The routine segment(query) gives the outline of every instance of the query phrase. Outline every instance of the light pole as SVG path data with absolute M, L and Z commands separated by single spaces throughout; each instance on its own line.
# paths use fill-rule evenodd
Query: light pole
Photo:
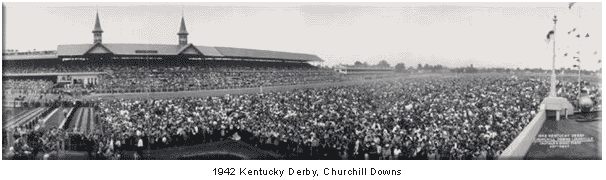
M 554 32 L 552 36 L 553 36 L 553 55 L 552 68 L 551 81 L 550 92 L 549 97 L 556 97 L 556 87 L 555 82 L 556 84 L 555 64 L 556 53 L 555 52 L 556 48 L 555 47 L 556 43 L 555 42 L 555 35 L 557 19 L 557 16 L 554 16 L 554 20 L 553 18 L 554 24 Z

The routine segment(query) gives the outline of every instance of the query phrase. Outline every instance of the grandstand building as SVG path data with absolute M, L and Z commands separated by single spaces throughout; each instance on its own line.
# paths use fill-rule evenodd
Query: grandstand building
M 132 62 L 156 63 L 160 62 L 167 63 L 176 64 L 188 61 L 224 61 L 236 63 L 255 62 L 268 62 L 290 64 L 290 63 L 305 64 L 325 61 L 315 55 L 299 53 L 284 52 L 250 49 L 227 47 L 221 47 L 201 46 L 188 43 L 187 37 L 189 33 L 186 28 L 184 17 L 182 17 L 178 34 L 178 44 L 137 44 L 115 43 L 104 43 L 102 39 L 103 30 L 100 23 L 99 14 L 97 13 L 93 32 L 93 43 L 89 44 L 74 44 L 58 45 L 57 50 L 28 52 L 3 52 L 3 61 L 4 67 L 18 67 L 45 64 L 58 64 L 77 61 L 89 63 Z M 54 82 L 96 84 L 99 80 L 99 75 L 107 72 L 53 73 L 8 73 L 4 72 L 2 77 L 9 78 L 16 78 L 36 76 L 53 79 Z

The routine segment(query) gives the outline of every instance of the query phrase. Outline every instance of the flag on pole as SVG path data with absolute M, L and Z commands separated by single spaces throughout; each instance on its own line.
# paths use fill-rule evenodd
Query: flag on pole
M 569 5 L 569 9 L 571 9 L 571 7 L 575 4 L 577 3 L 575 2 L 570 2 Z
M 554 30 L 553 30 L 549 31 L 549 33 L 547 35 L 547 40 L 551 40 L 551 36 L 554 35 Z
M 550 42 L 552 34 L 553 36 L 554 34 L 554 30 L 550 30 L 552 31 L 549 31 L 546 37 L 546 38 L 545 42 L 548 43 Z

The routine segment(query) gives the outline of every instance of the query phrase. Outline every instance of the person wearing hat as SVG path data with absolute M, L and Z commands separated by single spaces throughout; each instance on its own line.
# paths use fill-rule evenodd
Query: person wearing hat
M 378 159 L 379 159 L 380 156 L 378 154 L 378 150 L 377 146 L 379 146 L 374 143 L 375 142 L 371 142 L 367 147 L 367 153 L 369 154 L 369 158 L 373 160 Z
M 116 153 L 112 158 L 114 160 L 121 160 L 121 155 Z
M 433 147 L 431 148 L 430 148 L 427 155 L 429 161 L 430 160 L 437 160 L 437 153 L 436 155 L 437 150 Z
M 140 160 L 140 156 L 138 152 L 134 152 L 133 155 L 133 159 L 136 160 Z
M 137 141 L 136 154 L 140 156 L 140 158 L 143 154 L 144 148 L 145 150 L 144 142 L 142 137 L 138 137 L 140 138 L 137 138 Z
M 390 147 L 390 144 L 386 144 L 384 148 L 383 147 L 383 152 L 381 153 L 383 156 L 383 160 L 389 160 L 393 159 L 392 152 L 392 147 Z
M 402 155 L 401 146 L 399 145 L 397 146 L 395 146 L 393 152 L 393 159 L 396 160 L 400 160 L 402 159 Z
M 349 155 L 346 148 L 339 147 L 337 150 L 338 150 L 340 154 L 341 160 L 348 160 L 349 156 Z
M 358 156 L 362 154 L 361 151 L 361 143 L 360 139 L 357 139 L 354 146 L 353 151 L 353 155 L 354 159 L 358 159 L 360 157 Z
M 49 160 L 50 156 L 50 154 L 46 153 L 43 155 L 43 160 Z
M 122 146 L 123 146 L 122 140 L 123 141 L 120 137 L 116 137 L 115 145 L 113 149 L 113 151 L 117 153 L 118 154 L 120 154 L 122 152 L 123 148 Z
M 10 146 L 8 150 L 8 154 L 7 152 L 6 157 L 8 157 L 8 159 L 13 159 L 13 158 L 16 154 L 16 152 L 14 146 Z

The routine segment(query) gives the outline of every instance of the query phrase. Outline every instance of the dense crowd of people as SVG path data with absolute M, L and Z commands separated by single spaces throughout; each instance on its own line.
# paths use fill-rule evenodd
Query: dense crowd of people
M 354 76 L 359 79 L 386 79 L 378 81 L 332 87 L 301 89 L 289 91 L 210 97 L 196 97 L 165 99 L 103 99 L 93 100 L 86 104 L 95 108 L 98 126 L 94 131 L 78 136 L 80 144 L 90 154 L 102 159 L 119 159 L 126 150 L 135 150 L 138 158 L 145 158 L 142 150 L 209 142 L 234 137 L 263 149 L 270 150 L 282 155 L 287 159 L 496 159 L 509 144 L 537 113 L 541 101 L 547 96 L 549 89 L 549 77 L 514 77 L 483 75 L 470 75 L 458 77 L 429 77 L 389 79 L 390 75 L 374 75 L 370 76 Z M 203 68 L 191 65 L 177 66 L 106 65 L 90 66 L 83 65 L 81 69 L 71 67 L 52 69 L 19 70 L 15 72 L 43 72 L 47 71 L 68 72 L 95 71 L 109 73 L 102 76 L 99 85 L 84 88 L 88 91 L 171 89 L 175 91 L 302 84 L 320 82 L 337 82 L 345 79 L 330 70 L 308 66 L 296 67 L 246 66 L 238 67 L 210 66 Z M 58 129 L 44 129 L 38 130 L 21 128 L 13 135 L 16 140 L 10 151 L 15 157 L 25 157 L 35 151 L 54 152 L 67 136 L 65 131 Z M 601 104 L 601 88 L 591 80 L 584 82 L 580 88 L 574 79 L 561 78 L 557 85 L 558 95 L 569 99 L 576 106 L 578 91 L 591 96 L 596 104 Z M 43 99 L 42 94 L 53 93 L 52 84 L 47 81 L 26 81 L 4 80 L 4 90 L 14 94 L 22 94 Z M 61 95 L 50 95 L 51 98 L 62 97 L 64 101 L 78 98 L 71 95 L 67 96 L 62 91 Z M 601 110 L 601 105 L 594 108 Z
M 320 159 L 334 157 L 353 159 L 495 159 L 535 115 L 539 104 L 548 93 L 548 81 L 544 79 L 471 76 L 464 78 L 450 78 L 432 77 L 413 79 L 403 79 L 327 88 L 305 89 L 290 91 L 203 98 L 147 99 L 130 100 L 126 99 L 102 100 L 97 101 L 100 129 L 93 134 L 99 147 L 113 150 L 112 146 L 129 144 L 135 147 L 165 146 L 172 142 L 183 142 L 197 134 L 211 134 L 218 131 L 224 138 L 228 131 L 237 129 L 243 133 L 250 132 L 251 136 L 242 135 L 243 139 L 260 147 L 268 147 L 290 158 L 304 157 Z
M 74 92 L 120 93 L 127 92 L 187 91 L 194 90 L 223 89 L 254 87 L 304 84 L 324 82 L 336 82 L 344 80 L 337 74 L 329 69 L 315 67 L 305 63 L 275 63 L 253 62 L 208 62 L 200 63 L 194 62 L 166 64 L 151 62 L 139 62 L 133 61 L 132 63 L 100 64 L 77 62 L 65 62 L 61 64 L 40 64 L 24 66 L 13 65 L 5 69 L 5 73 L 54 73 L 77 72 L 103 72 L 99 75 L 100 81 L 83 89 L 63 88 L 57 89 L 69 89 Z M 53 83 L 44 82 L 45 84 L 33 84 L 28 81 L 12 81 L 3 83 L 15 84 L 16 83 L 25 84 L 36 89 L 47 91 L 52 87 Z M 24 94 L 35 89 L 15 89 L 11 92 Z
M 8 80 L 4 80 L 3 83 L 3 90 L 4 94 L 14 94 L 35 95 L 48 93 L 48 91 L 54 86 L 53 82 L 45 80 L 16 80 L 10 79 Z
M 104 72 L 110 65 L 97 64 L 87 63 L 72 63 L 66 62 L 62 64 L 53 63 L 51 64 L 41 63 L 25 64 L 12 64 L 9 60 L 5 66 L 10 68 L 3 68 L 3 73 L 12 74 L 38 73 L 59 73 L 82 72 Z
M 594 103 L 594 105 L 590 110 L 601 110 L 601 95 L 602 91 L 601 90 L 601 86 L 597 86 L 597 84 L 601 84 L 601 79 L 592 77 L 586 77 L 580 82 L 581 86 L 580 87 L 577 79 L 573 77 L 565 77 L 561 79 L 556 86 L 557 90 L 557 94 L 558 96 L 566 98 L 570 101 L 576 110 L 580 108 L 578 100 L 579 96 L 583 97 L 584 96 L 589 96 Z
M 102 77 L 101 83 L 94 90 L 101 92 L 109 90 L 112 91 L 134 90 L 155 91 L 174 91 L 197 90 L 237 88 L 302 84 L 324 82 L 336 82 L 342 80 L 335 73 L 329 70 L 311 67 L 305 67 L 293 69 L 273 68 L 266 67 L 257 69 L 240 68 L 196 68 L 195 66 L 175 67 L 156 67 L 152 68 L 143 66 L 122 66 L 118 69 L 113 70 L 111 74 Z
M 38 154 L 43 154 L 43 159 L 48 159 L 52 154 L 56 160 L 58 152 L 62 149 L 66 139 L 68 139 L 68 134 L 63 130 L 59 128 L 40 128 L 40 126 L 30 127 L 21 126 L 9 131 L 3 131 L 3 139 L 5 142 L 9 138 L 13 139 L 11 146 L 7 148 L 2 158 L 19 159 L 37 159 Z

